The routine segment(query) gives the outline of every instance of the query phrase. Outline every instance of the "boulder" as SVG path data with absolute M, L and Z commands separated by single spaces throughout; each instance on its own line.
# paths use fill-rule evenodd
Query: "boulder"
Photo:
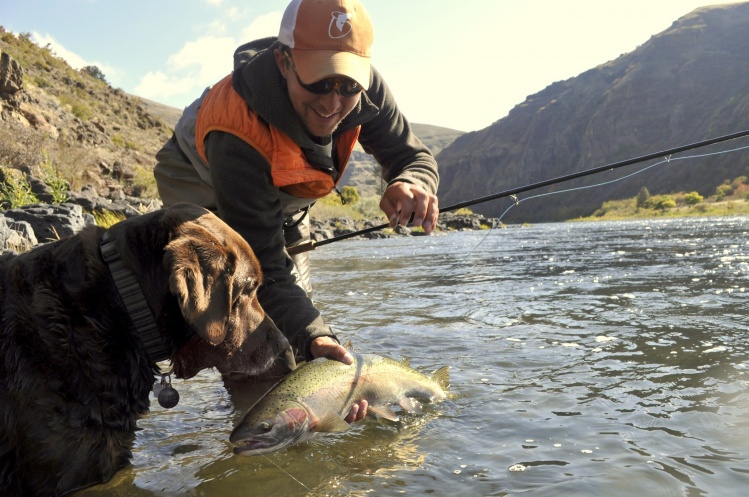
M 0 55 L 0 94 L 14 94 L 23 88 L 23 83 L 22 78 L 23 74 L 23 70 L 19 63 L 7 53 L 3 52 Z
M 82 206 L 75 204 L 67 203 L 65 204 L 36 204 L 8 210 L 3 213 L 4 217 L 12 222 L 25 222 L 29 224 L 36 239 L 41 243 L 52 241 L 73 235 L 89 224 L 96 224 L 93 216 L 84 212 Z

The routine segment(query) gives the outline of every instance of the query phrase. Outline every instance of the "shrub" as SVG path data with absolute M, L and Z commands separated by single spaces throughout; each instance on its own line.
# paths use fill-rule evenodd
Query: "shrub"
M 44 182 L 49 188 L 53 199 L 53 203 L 60 204 L 66 202 L 69 198 L 68 192 L 69 188 L 68 182 L 64 179 L 60 168 L 55 165 L 46 153 L 44 153 L 45 158 L 40 167 L 41 171 L 41 176 Z
M 659 210 L 664 211 L 668 209 L 676 207 L 676 202 L 674 198 L 670 196 L 662 196 L 657 198 L 654 202 L 654 208 Z
M 3 174 L 4 179 L 0 186 L 0 206 L 4 209 L 11 209 L 40 202 L 34 194 L 31 188 L 27 175 L 18 170 L 9 168 L 0 168 Z
M 688 193 L 684 195 L 684 200 L 687 205 L 695 205 L 700 203 L 705 199 L 698 192 L 694 191 Z
M 732 195 L 734 188 L 730 183 L 723 183 L 716 188 L 716 198 L 718 201 L 722 200 L 726 197 Z
M 361 198 L 358 191 L 355 187 L 349 186 L 344 186 L 340 191 L 340 195 L 342 199 L 346 204 L 353 205 L 359 202 Z

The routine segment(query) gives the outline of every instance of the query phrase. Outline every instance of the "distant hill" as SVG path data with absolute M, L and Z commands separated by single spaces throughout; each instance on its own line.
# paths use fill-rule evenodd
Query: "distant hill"
M 486 129 L 461 135 L 438 155 L 441 170 L 440 203 L 446 205 L 535 182 L 749 128 L 749 3 L 700 8 L 675 21 L 670 28 L 646 41 L 636 50 L 565 81 L 556 82 L 517 105 L 509 114 Z M 662 166 L 612 185 L 527 202 L 509 212 L 504 222 L 531 222 L 560 220 L 589 215 L 605 200 L 633 197 L 644 185 L 654 194 L 693 190 L 709 196 L 721 182 L 748 174 L 749 156 L 733 154 Z M 525 195 L 596 183 L 633 172 L 637 165 L 615 173 L 601 174 Z M 496 201 L 475 206 L 474 210 L 488 216 L 497 216 L 508 206 L 507 202 Z
M 139 99 L 148 112 L 153 115 L 158 117 L 171 128 L 173 129 L 181 116 L 184 109 L 174 107 L 137 96 L 131 95 L 134 99 Z

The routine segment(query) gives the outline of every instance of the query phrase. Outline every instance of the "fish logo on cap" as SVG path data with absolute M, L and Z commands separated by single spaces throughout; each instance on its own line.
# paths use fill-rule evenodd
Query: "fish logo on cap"
M 354 15 L 344 12 L 333 11 L 331 15 L 332 15 L 331 21 L 329 27 L 329 37 L 333 39 L 342 38 L 349 34 L 352 30 L 352 26 L 350 22 Z

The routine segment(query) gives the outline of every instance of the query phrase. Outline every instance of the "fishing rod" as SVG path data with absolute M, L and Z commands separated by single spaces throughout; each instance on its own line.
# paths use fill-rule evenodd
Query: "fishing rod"
M 749 130 L 742 131 L 649 154 L 569 174 L 492 194 L 460 202 L 445 208 L 440 208 L 440 213 L 450 212 L 463 208 L 501 198 L 510 197 L 528 191 L 548 186 L 618 168 L 698 148 L 731 140 L 749 135 Z M 384 229 L 390 226 L 389 222 L 344 234 L 319 241 L 309 241 L 287 249 L 289 255 L 295 255 L 316 249 L 317 247 Z

